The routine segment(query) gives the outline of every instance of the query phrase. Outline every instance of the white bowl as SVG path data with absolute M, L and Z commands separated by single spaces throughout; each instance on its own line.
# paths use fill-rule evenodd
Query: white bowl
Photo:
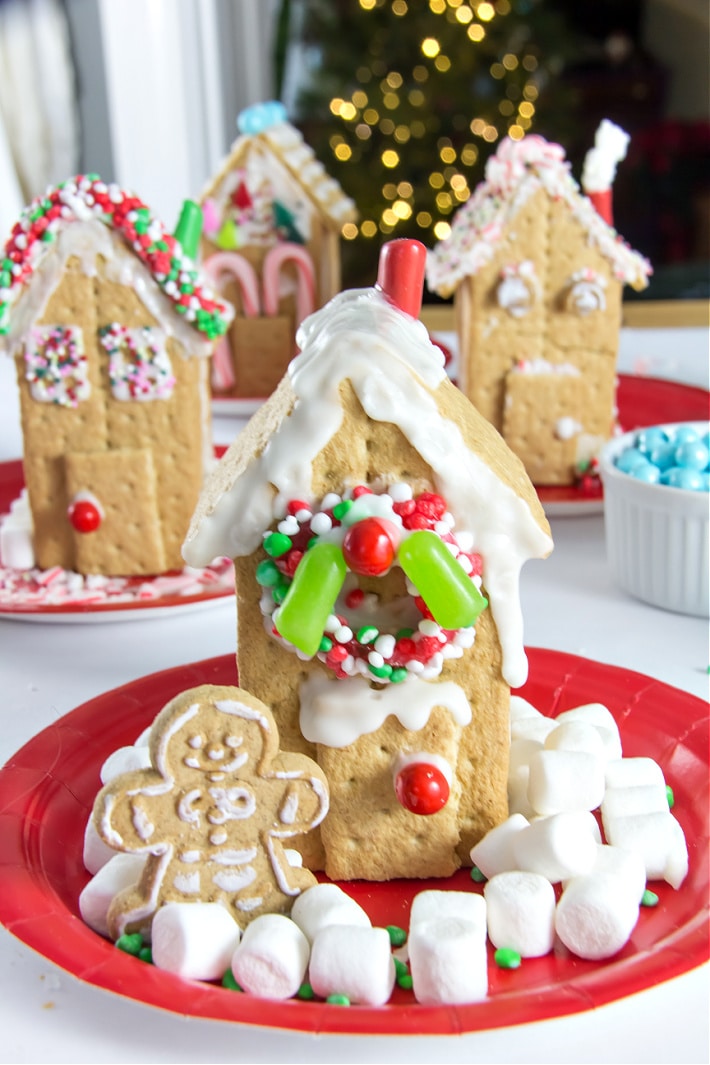
M 615 465 L 615 459 L 634 443 L 638 430 L 613 439 L 604 448 L 600 456 L 600 472 L 604 489 L 604 506 L 607 555 L 614 578 L 624 590 L 642 600 L 664 609 L 690 615 L 705 616 L 709 615 L 709 536 L 710 492 L 686 490 L 659 484 L 645 483 L 619 470 Z M 691 426 L 703 433 L 708 430 L 705 421 L 661 424 L 662 429 L 673 430 L 680 424 Z

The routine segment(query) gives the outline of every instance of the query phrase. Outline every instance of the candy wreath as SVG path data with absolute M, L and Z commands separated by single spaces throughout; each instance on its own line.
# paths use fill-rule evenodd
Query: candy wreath
M 401 683 L 412 672 L 427 680 L 440 675 L 445 659 L 460 657 L 475 640 L 475 624 L 487 601 L 481 592 L 482 557 L 472 550 L 471 534 L 453 531 L 454 520 L 443 497 L 427 490 L 415 495 L 408 484 L 396 483 L 379 492 L 361 484 L 341 496 L 331 492 L 314 505 L 298 499 L 288 499 L 277 527 L 263 533 L 263 547 L 268 557 L 258 564 L 256 578 L 262 589 L 260 607 L 269 633 L 304 658 L 317 658 L 339 678 L 361 675 L 380 684 Z M 356 576 L 383 577 L 396 565 L 404 570 L 408 594 L 400 601 L 412 620 L 389 631 L 376 623 L 380 597 L 357 586 Z

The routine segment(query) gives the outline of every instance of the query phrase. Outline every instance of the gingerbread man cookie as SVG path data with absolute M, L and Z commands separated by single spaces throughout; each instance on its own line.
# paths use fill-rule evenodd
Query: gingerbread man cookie
M 289 866 L 281 841 L 310 830 L 322 821 L 328 810 L 327 782 L 318 765 L 305 755 L 280 752 L 277 726 L 268 707 L 240 688 L 205 685 L 180 693 L 163 708 L 152 726 L 149 742 L 151 767 L 123 773 L 105 785 L 96 797 L 92 817 L 100 837 L 115 850 L 149 855 L 139 884 L 122 891 L 113 899 L 108 916 L 109 932 L 114 939 L 128 931 L 148 932 L 154 912 L 167 901 L 222 902 L 242 927 L 260 913 L 289 911 L 296 895 L 317 882 L 310 870 Z

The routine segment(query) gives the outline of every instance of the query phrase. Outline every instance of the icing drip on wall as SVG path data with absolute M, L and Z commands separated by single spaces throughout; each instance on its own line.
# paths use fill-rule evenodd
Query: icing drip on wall
M 348 746 L 361 736 L 376 731 L 390 715 L 394 715 L 407 730 L 417 731 L 425 726 L 433 709 L 437 706 L 445 706 L 460 726 L 465 726 L 471 719 L 471 709 L 465 693 L 460 686 L 450 681 L 431 684 L 412 676 L 406 683 L 406 697 L 398 687 L 371 688 L 366 681 L 356 678 L 334 681 L 319 673 L 309 675 L 300 687 L 300 729 L 304 737 L 311 742 L 337 748 Z

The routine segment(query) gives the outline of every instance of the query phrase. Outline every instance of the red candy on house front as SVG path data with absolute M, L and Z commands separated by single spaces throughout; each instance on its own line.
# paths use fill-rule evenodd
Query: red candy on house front
M 397 799 L 404 808 L 417 815 L 431 815 L 442 809 L 448 801 L 450 789 L 449 784 L 443 772 L 436 766 L 423 762 L 412 762 L 401 769 L 397 774 L 395 780 L 395 791 Z
M 81 499 L 74 502 L 68 509 L 68 518 L 70 523 L 75 530 L 80 533 L 89 533 L 95 531 L 100 527 L 102 520 L 102 515 L 99 507 L 94 503 L 87 499 Z

